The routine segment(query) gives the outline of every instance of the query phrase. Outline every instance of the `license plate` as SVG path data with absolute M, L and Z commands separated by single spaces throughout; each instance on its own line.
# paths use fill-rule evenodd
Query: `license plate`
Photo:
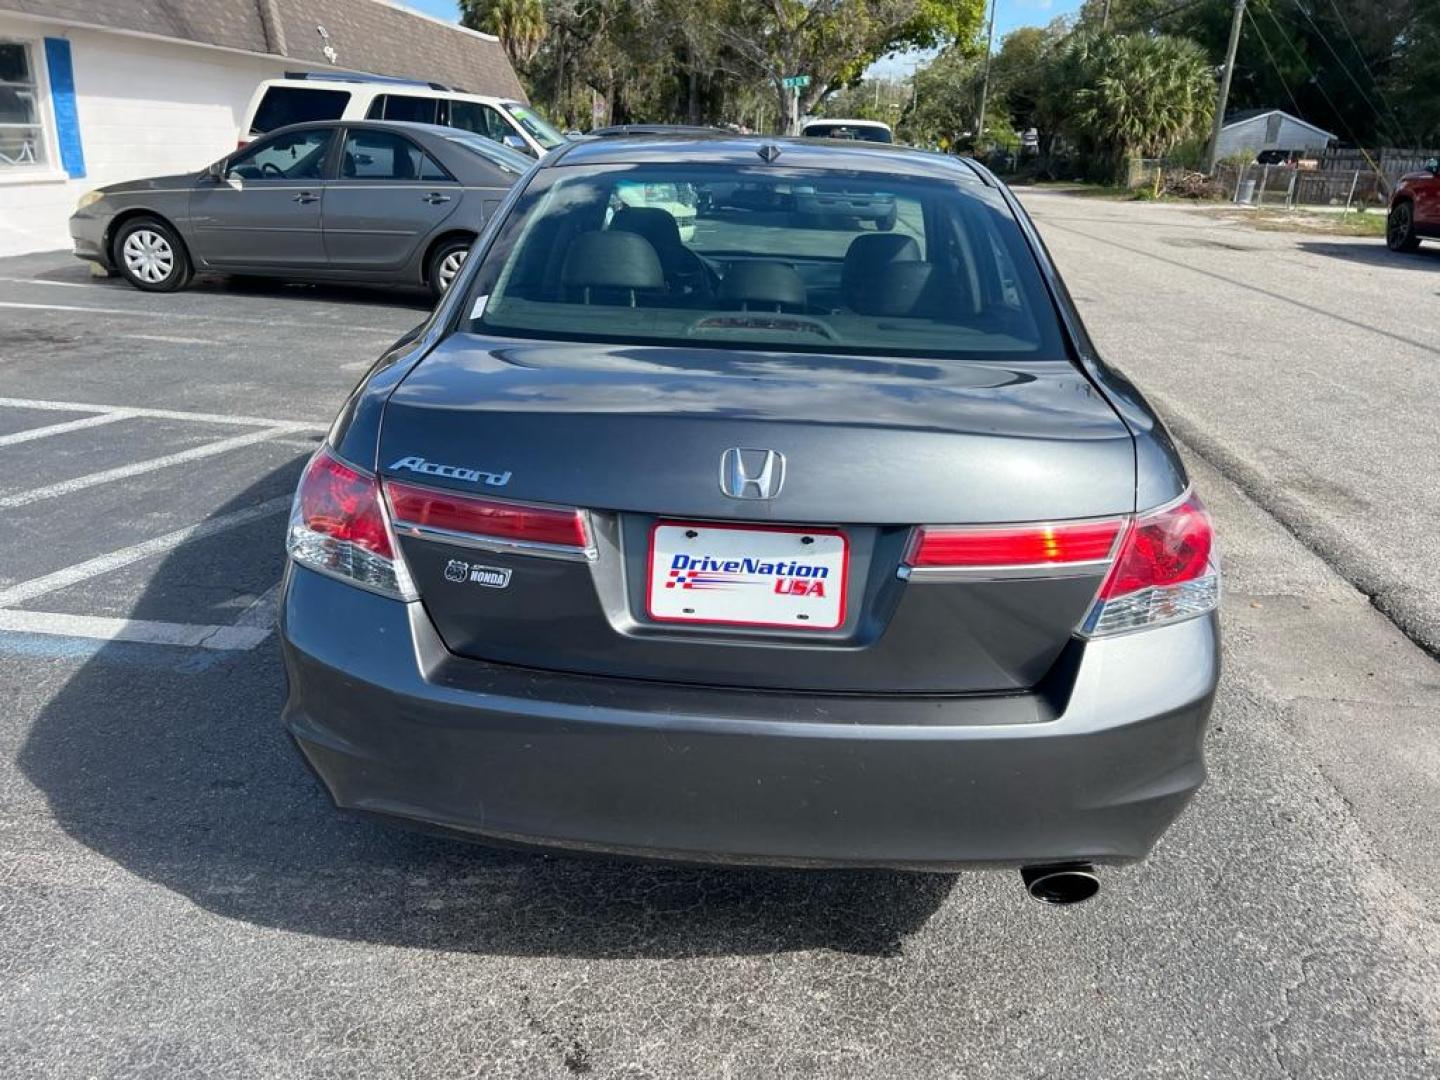
M 653 527 L 649 564 L 648 613 L 656 621 L 819 630 L 833 630 L 845 622 L 849 543 L 843 533 L 827 530 L 664 522 Z

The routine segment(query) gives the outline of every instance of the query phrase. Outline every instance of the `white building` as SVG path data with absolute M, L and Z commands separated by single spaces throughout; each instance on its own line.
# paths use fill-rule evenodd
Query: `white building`
M 70 247 L 67 220 L 82 193 L 108 183 L 198 169 L 234 149 L 244 114 L 259 81 L 297 70 L 341 69 L 440 82 L 457 89 L 525 101 L 523 91 L 497 39 L 378 0 L 186 0 L 174 4 L 147 0 L 0 0 L 0 256 Z
M 1289 151 L 1319 151 L 1324 149 L 1336 138 L 1335 134 L 1278 109 L 1254 109 L 1234 113 L 1227 117 L 1219 137 L 1217 159 L 1223 159 L 1246 151 L 1255 154 L 1268 150 Z

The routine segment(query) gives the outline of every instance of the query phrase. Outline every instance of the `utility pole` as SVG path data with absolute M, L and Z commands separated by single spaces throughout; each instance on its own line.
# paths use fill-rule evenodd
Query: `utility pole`
M 1206 157 L 1206 173 L 1213 173 L 1217 161 L 1219 142 L 1224 121 L 1243 21 L 1246 0 L 1235 0 L 1225 63 L 1222 72 L 1212 126 L 1211 136 Z
M 997 0 L 991 0 L 991 6 L 984 68 L 975 136 L 976 145 L 983 134 L 985 111 L 988 94 L 988 89 L 995 24 L 995 16 Z

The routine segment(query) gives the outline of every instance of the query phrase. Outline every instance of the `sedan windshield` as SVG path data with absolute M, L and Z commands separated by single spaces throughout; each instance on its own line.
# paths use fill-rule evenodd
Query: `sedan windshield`
M 1019 228 L 997 191 L 970 179 L 912 180 L 884 174 L 728 166 L 627 166 L 541 168 L 506 221 L 478 272 L 469 311 L 476 332 L 555 339 L 999 359 L 1065 359 L 1053 306 Z

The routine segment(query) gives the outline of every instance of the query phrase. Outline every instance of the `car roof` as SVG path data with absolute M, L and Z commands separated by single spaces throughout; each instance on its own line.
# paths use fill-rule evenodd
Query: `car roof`
M 814 125 L 834 125 L 880 127 L 890 131 L 890 125 L 884 122 L 873 120 L 854 118 L 841 118 L 817 117 L 804 122 L 803 127 Z
M 678 124 L 652 123 L 636 123 L 610 125 L 593 129 L 585 134 L 595 136 L 606 137 L 623 135 L 670 134 L 729 134 L 725 129 L 711 126 Z
M 456 98 L 487 103 L 522 105 L 522 103 L 512 98 L 480 94 L 446 87 L 441 84 L 428 84 L 399 79 L 345 78 L 299 78 L 287 76 L 264 80 L 262 85 L 266 87 L 282 87 L 332 89 L 354 92 L 358 90 L 370 90 L 376 93 L 399 94 L 429 98 Z
M 573 143 L 557 148 L 540 161 L 542 169 L 569 166 L 640 163 L 754 165 L 773 163 L 778 167 L 857 172 L 880 172 L 916 177 L 989 183 L 986 173 L 968 159 L 892 144 L 839 140 L 728 135 L 674 134 L 597 138 Z M 762 156 L 762 148 L 779 149 L 778 157 L 769 150 Z

